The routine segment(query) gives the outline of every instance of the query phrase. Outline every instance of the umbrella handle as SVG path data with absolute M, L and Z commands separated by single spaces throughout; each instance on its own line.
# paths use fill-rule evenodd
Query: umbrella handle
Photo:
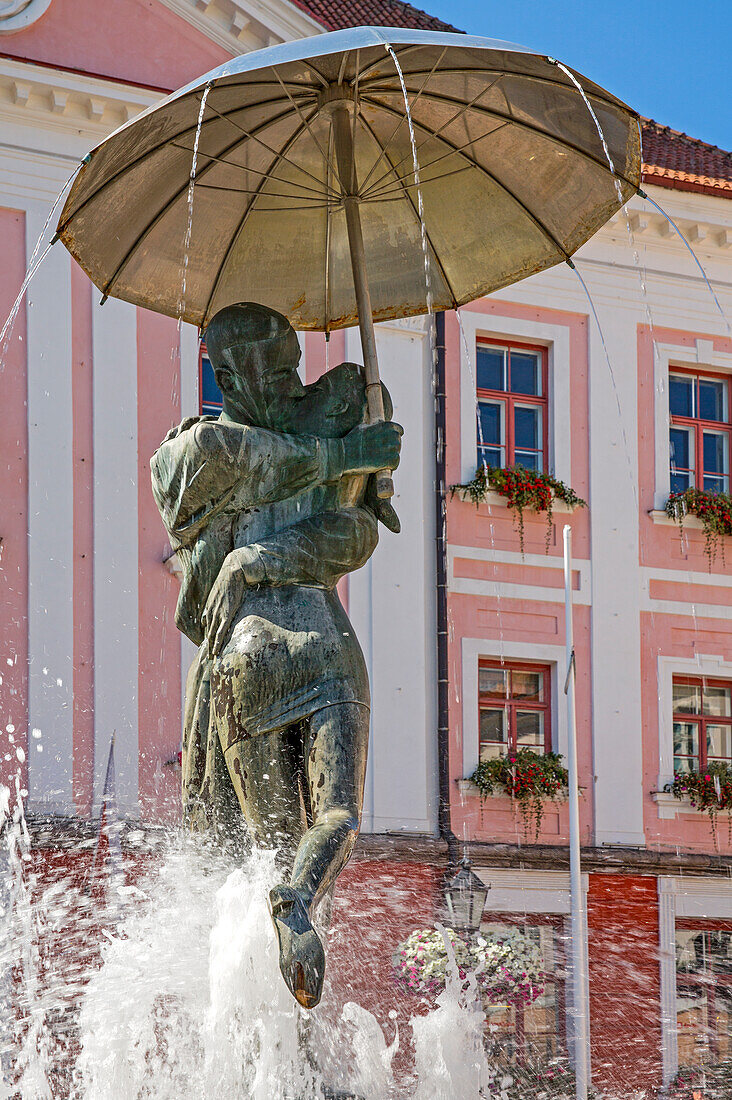
M 344 205 L 364 362 L 368 414 L 371 423 L 384 421 L 385 417 L 377 354 L 360 214 L 350 114 L 348 100 L 336 100 L 332 105 L 333 133 L 340 183 L 344 193 Z M 380 499 L 389 499 L 395 494 L 390 470 L 386 469 L 376 472 L 376 496 Z

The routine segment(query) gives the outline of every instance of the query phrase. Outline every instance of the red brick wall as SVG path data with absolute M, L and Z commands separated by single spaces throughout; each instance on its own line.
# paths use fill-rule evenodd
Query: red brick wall
M 661 1031 L 657 884 L 655 877 L 605 874 L 590 874 L 589 879 L 588 910 L 591 1037 L 593 1082 L 596 1088 L 616 1091 L 657 1087 L 661 1082 Z

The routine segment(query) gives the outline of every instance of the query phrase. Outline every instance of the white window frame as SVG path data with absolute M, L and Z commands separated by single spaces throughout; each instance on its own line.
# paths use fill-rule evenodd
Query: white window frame
M 658 721 L 659 725 L 659 758 L 658 791 L 662 792 L 665 785 L 672 782 L 674 774 L 673 761 L 673 679 L 675 675 L 728 680 L 732 681 L 732 662 L 726 660 L 721 656 L 701 654 L 694 658 L 682 658 L 659 656 L 657 660 L 657 678 L 659 697 Z M 681 807 L 680 803 L 669 795 L 672 805 L 666 806 L 663 798 L 659 795 L 657 799 L 659 810 L 659 817 L 674 817 Z
M 655 476 L 654 511 L 662 513 L 670 494 L 670 444 L 669 437 L 670 419 L 669 396 L 669 376 L 676 366 L 697 369 L 701 372 L 732 374 L 732 354 L 715 351 L 713 341 L 697 339 L 693 348 L 661 343 L 654 343 L 654 394 Z
M 502 646 L 498 640 L 462 638 L 462 742 L 463 776 L 467 778 L 476 770 L 479 760 L 479 661 L 508 661 L 541 665 L 550 669 L 550 710 L 552 727 L 552 748 L 566 757 L 567 699 L 562 689 L 563 676 L 560 681 L 559 671 L 566 659 L 565 647 L 561 645 L 537 645 L 527 642 L 504 642 Z
M 700 878 L 661 876 L 658 880 L 659 922 L 659 943 L 663 1076 L 664 1087 L 669 1084 L 678 1070 L 678 1038 L 676 1008 L 676 957 L 675 942 L 676 918 L 693 919 L 732 920 L 732 882 L 719 878 Z
M 547 471 L 566 483 L 571 485 L 571 455 L 570 406 L 571 394 L 570 371 L 570 327 L 460 309 L 460 314 L 465 340 L 460 339 L 460 454 L 461 482 L 468 482 L 475 476 L 477 447 L 476 410 L 476 350 L 479 339 L 509 341 L 514 340 L 548 348 L 548 381 L 547 386 L 548 416 Z

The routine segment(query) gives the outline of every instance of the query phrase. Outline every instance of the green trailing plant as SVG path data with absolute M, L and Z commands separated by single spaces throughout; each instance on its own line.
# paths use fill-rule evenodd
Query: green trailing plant
M 505 497 L 508 505 L 517 520 L 521 553 L 524 554 L 524 515 L 526 511 L 547 512 L 546 552 L 548 552 L 551 536 L 554 501 L 561 500 L 572 508 L 585 507 L 585 502 L 565 483 L 549 474 L 537 473 L 520 466 L 497 468 L 484 465 L 478 469 L 472 481 L 451 487 L 452 495 L 458 494 L 476 505 L 486 502 L 488 492 L 496 492 Z
M 719 550 L 724 563 L 724 536 L 732 536 L 732 498 L 729 494 L 694 488 L 689 488 L 683 491 L 671 493 L 665 507 L 666 514 L 678 523 L 682 540 L 684 517 L 691 514 L 702 521 L 705 540 L 705 552 L 708 558 L 710 570 Z
M 508 755 L 481 761 L 470 779 L 478 787 L 482 800 L 496 793 L 506 793 L 519 804 L 526 838 L 533 829 L 533 842 L 538 839 L 546 801 L 556 801 L 557 797 L 568 790 L 568 773 L 562 762 L 562 757 L 555 753 L 538 754 L 529 749 L 521 749 Z
M 719 814 L 725 811 L 728 817 L 728 835 L 732 840 L 732 766 L 721 762 L 712 762 L 704 770 L 687 773 L 676 772 L 673 781 L 664 786 L 664 791 L 671 794 L 680 801 L 687 798 L 693 807 L 700 810 L 708 815 L 716 848 L 716 828 Z

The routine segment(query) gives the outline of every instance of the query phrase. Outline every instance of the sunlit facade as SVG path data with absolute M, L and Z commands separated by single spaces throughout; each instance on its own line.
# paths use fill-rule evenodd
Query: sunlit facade
M 521 751 L 567 755 L 562 527 L 571 524 L 584 889 L 588 928 L 591 1056 L 595 1083 L 610 1094 L 671 1084 L 679 1068 L 717 1065 L 732 1057 L 732 848 L 725 814 L 716 822 L 667 790 L 675 776 L 732 763 L 732 544 L 708 542 L 699 519 L 686 515 L 682 527 L 664 511 L 670 493 L 692 488 L 729 493 L 732 433 L 732 338 L 687 251 L 659 213 L 636 197 L 576 257 L 602 328 L 574 271 L 561 266 L 444 317 L 447 621 L 440 625 L 435 544 L 435 408 L 430 327 L 423 317 L 378 326 L 381 369 L 405 432 L 403 459 L 394 481 L 403 534 L 384 533 L 374 558 L 339 587 L 370 667 L 373 707 L 362 838 L 341 885 L 348 918 L 371 951 L 359 970 L 340 939 L 333 952 L 349 996 L 381 1012 L 392 994 L 391 957 L 401 939 L 441 917 L 449 838 L 490 888 L 481 926 L 486 933 L 519 928 L 542 953 L 546 982 L 541 996 L 526 1005 L 486 1003 L 486 1040 L 505 1064 L 546 1064 L 573 1056 L 569 929 L 568 813 L 565 801 L 545 802 L 539 822 L 500 791 L 483 798 L 472 778 L 479 764 Z M 169 428 L 187 416 L 218 414 L 221 397 L 195 330 L 99 295 L 58 244 L 33 280 L 4 356 L 1 464 L 4 482 L 0 776 L 24 788 L 37 849 L 59 867 L 62 837 L 96 828 L 109 745 L 114 730 L 120 813 L 145 828 L 178 821 L 183 692 L 194 649 L 173 625 L 179 573 L 150 492 L 148 459 Z M 0 161 L 0 315 L 9 313 L 50 206 L 79 159 L 113 129 L 170 91 L 239 52 L 329 29 L 308 4 L 271 0 L 250 9 L 245 0 L 158 0 L 108 5 L 83 0 L 30 1 L 23 24 L 0 25 L 0 111 L 5 133 Z M 693 244 L 730 318 L 732 156 L 649 123 L 644 187 L 677 221 Z M 495 491 L 477 505 L 450 488 L 470 483 L 482 465 L 552 474 L 586 503 L 518 517 Z M 301 339 L 303 379 L 312 382 L 331 364 L 361 360 L 359 335 L 352 330 Z M 437 631 L 447 629 L 447 743 L 439 744 Z

